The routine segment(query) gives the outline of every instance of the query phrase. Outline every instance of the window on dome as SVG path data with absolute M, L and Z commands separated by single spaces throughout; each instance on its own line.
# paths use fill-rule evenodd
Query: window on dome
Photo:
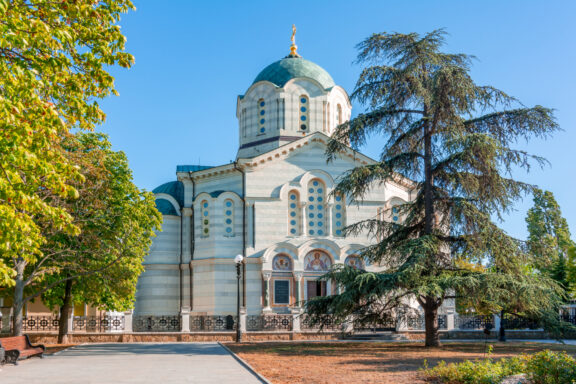
M 343 122 L 342 108 L 340 104 L 338 104 L 337 107 L 337 117 L 338 125 L 342 124 Z
M 201 221 L 201 236 L 204 237 L 209 237 L 210 233 L 210 222 L 209 205 L 208 201 L 205 200 L 201 202 L 201 211 L 200 209 L 201 215 L 200 219 Z
M 229 237 L 235 236 L 234 229 L 234 202 L 228 198 L 224 203 L 224 236 Z
M 288 231 L 290 236 L 297 236 L 301 234 L 301 220 L 299 199 L 299 195 L 297 191 L 290 191 L 288 195 Z
M 330 112 L 330 103 L 327 103 L 326 111 L 327 127 L 328 133 L 330 132 L 331 128 L 330 121 L 331 123 Z
M 264 134 L 266 130 L 266 104 L 264 100 L 265 99 L 262 99 L 258 100 L 257 116 L 258 122 L 258 134 Z
M 340 194 L 336 194 L 334 198 L 334 202 L 332 212 L 332 220 L 333 232 L 334 236 L 339 236 L 337 237 L 343 236 L 343 229 L 345 226 L 346 213 L 345 212 L 346 204 L 344 196 Z
M 301 97 L 300 95 L 299 113 L 300 119 L 299 117 L 300 131 L 304 131 L 308 130 L 309 126 L 309 99 L 307 96 L 303 95 Z
M 308 184 L 308 199 L 306 216 L 308 232 L 307 235 L 314 236 L 328 236 L 326 225 L 326 192 L 324 183 L 318 179 L 313 179 Z

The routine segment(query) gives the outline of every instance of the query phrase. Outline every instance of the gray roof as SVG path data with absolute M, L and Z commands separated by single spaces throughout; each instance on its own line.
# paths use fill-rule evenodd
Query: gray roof
M 166 215 L 173 215 L 177 216 L 178 214 L 175 208 L 172 203 L 165 199 L 155 199 L 156 207 L 161 214 Z
M 213 166 L 197 165 L 177 165 L 177 169 L 176 172 L 195 172 L 207 169 L 213 168 Z

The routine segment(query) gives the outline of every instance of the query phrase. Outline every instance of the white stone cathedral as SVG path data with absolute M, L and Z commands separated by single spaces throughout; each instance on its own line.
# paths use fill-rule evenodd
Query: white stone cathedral
M 164 223 L 145 261 L 145 270 L 138 282 L 135 315 L 174 315 L 188 311 L 196 315 L 227 315 L 236 313 L 236 267 L 233 259 L 239 254 L 244 255 L 241 284 L 241 305 L 249 315 L 272 313 L 287 313 L 308 298 L 335 293 L 336 287 L 329 282 L 316 280 L 334 264 L 343 263 L 368 270 L 377 267 L 366 264 L 357 254 L 374 240 L 366 236 L 342 237 L 342 230 L 347 224 L 376 217 L 389 220 L 399 220 L 392 206 L 410 200 L 413 187 L 410 183 L 388 183 L 373 189 L 361 203 L 352 202 L 341 196 L 330 197 L 338 176 L 356 166 L 370 164 L 373 160 L 351 149 L 334 161 L 327 163 L 325 152 L 327 143 L 336 126 L 351 118 L 351 105 L 348 95 L 323 68 L 299 56 L 293 43 L 290 55 L 263 68 L 243 96 L 238 96 L 236 112 L 239 124 L 239 147 L 235 162 L 219 166 L 179 165 L 176 170 L 176 180 L 162 185 L 154 190 L 157 206 L 163 215 Z

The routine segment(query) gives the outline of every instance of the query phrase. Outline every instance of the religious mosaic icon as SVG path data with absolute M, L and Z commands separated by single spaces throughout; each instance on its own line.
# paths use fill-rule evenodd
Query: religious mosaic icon
M 364 269 L 364 264 L 361 259 L 357 256 L 348 256 L 345 261 L 345 265 L 356 269 Z
M 278 255 L 274 257 L 273 262 L 273 269 L 279 271 L 289 271 L 292 269 L 291 265 L 291 261 L 289 257 L 285 255 Z
M 322 252 L 318 251 L 313 251 L 308 254 L 305 258 L 304 265 L 305 263 L 305 270 L 310 271 L 327 271 L 330 267 L 332 263 L 328 255 Z

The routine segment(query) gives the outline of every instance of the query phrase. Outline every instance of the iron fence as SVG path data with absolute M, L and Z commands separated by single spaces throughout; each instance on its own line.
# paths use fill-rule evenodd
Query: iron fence
M 125 321 L 124 316 L 118 315 L 107 315 L 103 316 L 74 316 L 72 324 L 72 328 L 74 332 L 122 332 L 125 328 Z
M 421 316 L 409 316 L 405 318 L 407 330 L 425 330 L 425 318 L 422 314 Z M 447 329 L 447 314 L 439 314 L 438 317 L 438 329 L 443 330 Z
M 246 328 L 247 331 L 291 331 L 293 328 L 293 315 L 252 315 L 248 316 L 247 315 Z
M 357 320 L 353 322 L 353 327 L 356 332 L 361 331 L 370 331 L 374 332 L 383 331 L 395 331 L 397 326 L 397 322 L 395 318 L 388 318 L 388 319 L 375 322 L 373 321 L 369 322 L 365 322 Z
M 494 328 L 493 316 L 489 315 L 456 315 L 455 318 L 455 327 L 461 329 L 469 329 L 474 330 L 479 329 Z
M 311 317 L 305 314 L 300 316 L 300 324 L 301 330 L 317 330 L 342 331 L 342 322 L 334 320 L 332 316 L 328 315 L 324 316 L 316 321 Z
M 216 331 L 231 331 L 236 330 L 237 322 L 237 317 L 230 315 L 222 316 L 190 316 L 190 331 L 207 331 L 211 332 Z
M 570 323 L 574 325 L 576 325 L 576 314 L 575 316 L 571 316 L 565 315 L 563 316 L 561 316 L 562 321 Z
M 172 316 L 150 316 L 142 315 L 138 316 L 133 316 L 133 332 L 177 332 L 181 330 L 180 320 L 180 316 L 176 315 Z
M 29 316 L 24 316 L 23 319 L 22 328 L 24 332 L 49 332 L 58 331 L 59 327 L 59 316 L 37 316 L 31 315 Z

